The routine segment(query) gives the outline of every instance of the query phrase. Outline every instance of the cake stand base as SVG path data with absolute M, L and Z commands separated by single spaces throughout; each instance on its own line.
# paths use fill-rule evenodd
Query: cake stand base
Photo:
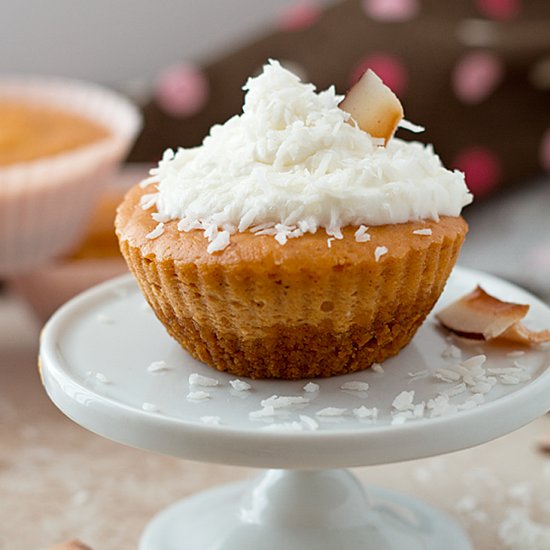
M 438 548 L 449 550 L 472 550 L 473 546 L 462 529 L 445 514 L 413 498 L 376 487 L 365 489 L 348 470 L 295 471 L 291 470 L 269 470 L 255 480 L 215 488 L 173 504 L 156 516 L 147 527 L 140 542 L 139 550 L 303 550 L 307 549 L 330 550 L 341 548 L 348 550 L 432 550 Z

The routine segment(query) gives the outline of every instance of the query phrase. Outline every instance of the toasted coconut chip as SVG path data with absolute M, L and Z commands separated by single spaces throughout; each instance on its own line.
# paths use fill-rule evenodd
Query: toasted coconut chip
M 528 345 L 531 344 L 538 344 L 550 342 L 550 330 L 534 331 L 530 330 L 526 326 L 519 322 L 513 325 L 502 334 L 499 337 L 499 339 Z
M 530 306 L 502 301 L 490 295 L 478 286 L 474 291 L 456 301 L 438 313 L 437 318 L 444 327 L 464 337 L 475 339 L 489 340 L 497 337 L 526 316 Z
M 343 110 L 349 113 L 358 126 L 375 138 L 380 138 L 384 140 L 384 145 L 392 137 L 397 127 L 402 120 L 404 115 L 402 106 L 398 98 L 370 68 L 363 75 L 348 91 L 339 106 Z
M 504 341 L 526 344 L 536 344 L 550 342 L 550 330 L 532 331 L 520 322 L 529 310 L 529 305 L 519 304 L 503 301 L 490 295 L 478 286 L 474 291 L 456 301 L 438 313 L 436 316 L 442 325 L 459 336 L 470 339 L 487 340 L 498 339 Z

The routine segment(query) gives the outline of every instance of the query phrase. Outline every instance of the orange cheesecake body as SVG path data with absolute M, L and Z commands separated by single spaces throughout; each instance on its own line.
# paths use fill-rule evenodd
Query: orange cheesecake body
M 436 302 L 455 263 L 467 230 L 467 223 L 460 217 L 443 217 L 438 221 L 423 221 L 369 227 L 371 241 L 355 242 L 356 227 L 343 228 L 343 240 L 328 239 L 324 229 L 290 240 L 283 246 L 271 236 L 247 232 L 234 234 L 228 247 L 220 253 L 207 254 L 208 242 L 202 231 L 179 232 L 176 221 L 166 222 L 164 233 L 153 240 L 145 236 L 156 227 L 156 222 L 139 206 L 140 196 L 155 189 L 135 186 L 126 196 L 118 210 L 116 225 L 121 250 L 149 303 L 170 334 L 195 357 L 220 370 L 239 376 L 292 379 L 332 376 L 362 370 L 395 354 L 407 344 Z M 384 246 L 388 251 L 376 260 L 375 249 Z M 430 228 L 432 235 L 416 235 L 412 231 Z

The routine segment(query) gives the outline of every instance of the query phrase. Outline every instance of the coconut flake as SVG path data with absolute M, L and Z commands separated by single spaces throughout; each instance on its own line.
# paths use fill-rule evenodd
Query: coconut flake
M 384 369 L 381 364 L 375 363 L 369 368 L 375 372 L 379 374 L 383 374 L 384 373 Z
M 392 403 L 392 407 L 398 411 L 404 411 L 409 410 L 413 408 L 413 402 L 415 394 L 414 390 L 410 391 L 403 391 L 398 395 L 395 398 Z
M 315 413 L 317 416 L 326 417 L 333 417 L 342 416 L 346 414 L 347 410 L 346 408 L 328 407 L 327 407 L 320 410 Z
M 414 230 L 412 234 L 424 236 L 428 236 L 432 235 L 432 229 L 428 228 L 424 228 L 426 229 L 422 229 Z
M 550 342 L 550 330 L 532 331 L 520 322 L 529 310 L 529 305 L 502 301 L 484 291 L 481 287 L 477 286 L 473 291 L 454 302 L 436 314 L 437 319 L 447 329 L 462 337 L 473 339 L 490 340 L 498 338 L 499 340 L 527 344 Z
M 352 410 L 354 416 L 360 419 L 370 418 L 372 419 L 376 419 L 378 415 L 378 408 L 368 408 L 365 406 L 361 406 Z
M 227 231 L 221 231 L 217 233 L 216 237 L 211 240 L 207 248 L 207 252 L 210 254 L 220 251 L 224 250 L 230 243 L 230 233 Z
M 266 399 L 261 401 L 261 406 L 265 408 L 271 406 L 275 408 L 275 409 L 291 407 L 297 405 L 301 405 L 309 403 L 310 399 L 302 396 L 281 396 L 273 395 Z
M 196 401 L 200 401 L 210 399 L 210 396 L 211 397 L 209 393 L 204 391 L 193 391 L 195 392 L 190 392 L 186 395 L 188 400 Z
M 151 362 L 147 368 L 148 373 L 156 373 L 163 372 L 169 370 L 170 370 L 170 368 L 165 361 L 161 360 L 157 361 L 155 361 Z
M 163 222 L 159 222 L 155 228 L 150 232 L 145 235 L 145 238 L 150 239 L 154 239 L 160 236 L 164 233 L 165 229 L 164 224 Z
M 376 247 L 374 255 L 375 255 L 375 261 L 378 262 L 380 258 L 388 252 L 388 251 L 387 247 L 383 246 L 379 246 L 377 247 Z
M 189 377 L 188 381 L 190 385 L 200 386 L 207 387 L 214 387 L 219 385 L 219 381 L 216 379 L 204 376 L 197 373 L 191 373 Z
M 414 133 L 420 133 L 425 131 L 425 127 L 422 126 L 411 122 L 403 118 L 399 121 L 398 126 L 398 128 L 401 128 L 410 131 Z
M 240 392 L 245 392 L 250 390 L 252 386 L 248 383 L 244 381 L 238 380 L 240 379 L 236 379 L 229 382 L 231 386 L 235 391 Z
M 341 390 L 362 391 L 367 391 L 369 388 L 369 384 L 365 382 L 357 381 L 350 381 L 343 383 L 340 387 Z
M 312 382 L 308 382 L 303 388 L 304 391 L 308 393 L 313 393 L 318 392 L 320 388 L 319 384 L 314 383 Z
M 371 240 L 371 235 L 367 232 L 369 228 L 364 225 L 360 225 L 358 229 L 356 230 L 354 235 L 356 242 L 367 242 Z

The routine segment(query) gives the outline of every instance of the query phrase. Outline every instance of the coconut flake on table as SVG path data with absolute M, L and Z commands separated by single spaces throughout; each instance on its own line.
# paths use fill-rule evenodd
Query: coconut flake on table
M 219 381 L 217 379 L 204 376 L 197 373 L 191 373 L 189 377 L 188 381 L 190 385 L 200 386 L 207 387 L 214 387 L 219 385 Z
M 312 382 L 308 382 L 303 388 L 304 391 L 308 393 L 313 393 L 318 392 L 320 388 L 319 384 L 314 383 Z
M 388 251 L 387 247 L 383 246 L 379 246 L 377 247 L 376 247 L 374 255 L 375 257 L 375 261 L 378 262 L 380 258 L 388 252 Z
M 379 374 L 383 374 L 384 373 L 384 369 L 381 364 L 375 363 L 374 364 L 370 366 L 371 370 Z
M 310 400 L 308 398 L 301 396 L 282 396 L 272 395 L 272 396 L 260 402 L 261 406 L 265 408 L 271 406 L 277 409 L 290 407 L 298 405 L 303 405 L 309 403 Z
M 445 169 L 431 146 L 391 138 L 385 146 L 355 125 L 347 123 L 351 115 L 338 107 L 342 98 L 335 93 L 334 86 L 317 94 L 313 85 L 305 84 L 275 61 L 270 61 L 258 76 L 248 80 L 245 86 L 246 95 L 242 114 L 234 116 L 222 125 L 214 125 L 201 146 L 177 151 L 167 150 L 159 164 L 141 185 L 155 187 L 142 202 L 142 209 L 156 208 L 162 219 L 178 220 L 179 231 L 206 230 L 213 224 L 220 232 L 207 235 L 210 254 L 222 250 L 229 244 L 231 235 L 237 232 L 254 231 L 255 235 L 272 235 L 283 245 L 287 240 L 324 229 L 329 237 L 342 238 L 342 227 L 362 224 L 379 225 L 459 215 L 461 209 L 473 199 L 466 187 L 463 174 Z
M 236 379 L 229 382 L 234 391 L 240 392 L 244 392 L 248 391 L 253 387 L 247 382 L 243 381 L 239 379 Z

